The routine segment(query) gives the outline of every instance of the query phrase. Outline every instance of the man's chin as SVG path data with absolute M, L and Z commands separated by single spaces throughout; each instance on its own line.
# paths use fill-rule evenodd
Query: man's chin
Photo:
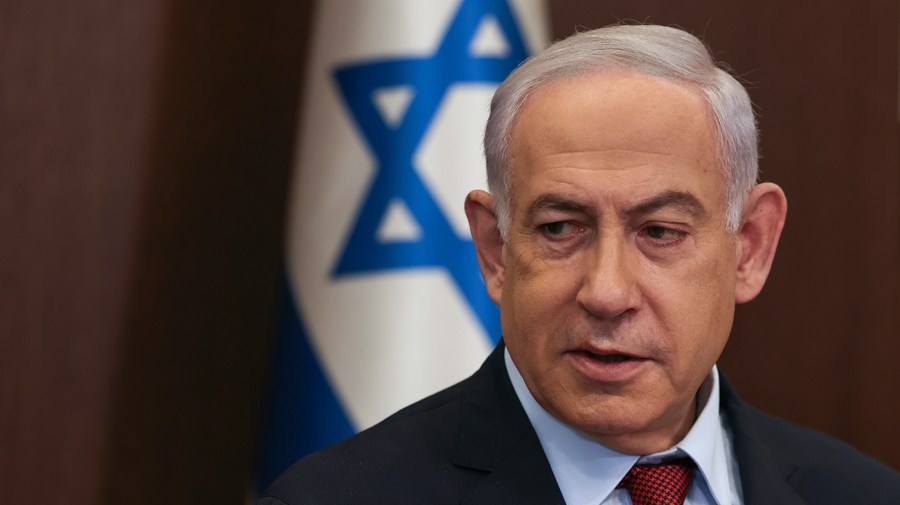
M 663 414 L 649 411 L 646 403 L 614 396 L 611 401 L 595 403 L 591 406 L 558 418 L 564 423 L 574 427 L 596 441 L 610 449 L 627 454 L 644 455 L 669 449 L 680 441 L 686 434 L 692 424 L 692 420 L 668 422 L 662 421 Z

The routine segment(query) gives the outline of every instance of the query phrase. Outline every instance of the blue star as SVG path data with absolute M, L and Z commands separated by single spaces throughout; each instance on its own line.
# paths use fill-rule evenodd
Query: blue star
M 444 268 L 478 318 L 487 335 L 495 342 L 500 339 L 499 312 L 485 292 L 471 238 L 460 238 L 415 169 L 413 157 L 451 85 L 462 83 L 500 83 L 527 55 L 523 38 L 508 4 L 502 0 L 463 0 L 436 52 L 432 56 L 373 61 L 337 69 L 335 76 L 345 101 L 377 161 L 375 177 L 332 274 L 333 278 L 390 269 Z M 391 203 L 401 200 L 419 223 L 425 223 L 417 240 L 384 243 L 375 235 Z M 388 124 L 378 111 L 372 99 L 376 90 L 408 85 L 415 91 L 405 115 L 397 124 Z M 468 49 L 486 16 L 491 16 L 505 35 L 510 49 L 504 57 L 472 55 Z

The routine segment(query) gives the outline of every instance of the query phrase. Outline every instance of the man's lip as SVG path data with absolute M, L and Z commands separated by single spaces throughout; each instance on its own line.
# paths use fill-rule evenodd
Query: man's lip
M 567 353 L 572 363 L 580 373 L 591 380 L 603 383 L 622 383 L 634 379 L 648 363 L 649 359 L 637 353 L 611 348 L 577 348 Z
M 597 358 L 620 356 L 630 359 L 649 359 L 645 356 L 635 352 L 613 348 L 582 347 L 573 349 L 569 352 L 583 353 L 593 357 L 599 357 Z

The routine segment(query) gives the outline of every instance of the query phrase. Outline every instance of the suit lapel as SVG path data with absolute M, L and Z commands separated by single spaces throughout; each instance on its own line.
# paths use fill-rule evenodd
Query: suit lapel
M 796 492 L 790 482 L 800 472 L 796 463 L 779 451 L 763 433 L 763 414 L 742 401 L 724 376 L 720 375 L 722 384 L 720 405 L 725 413 L 733 435 L 734 451 L 739 467 L 744 505 L 808 505 Z
M 564 501 L 539 442 L 536 437 L 524 437 L 492 471 L 476 486 L 470 492 L 462 502 L 462 505 L 483 505 L 503 503 L 513 503 L 524 505 L 564 505 Z
M 539 441 L 510 384 L 503 358 L 504 345 L 500 343 L 479 371 L 466 385 L 462 393 L 460 424 L 453 464 L 486 472 L 485 478 L 470 490 L 463 502 L 467 505 L 506 503 L 551 505 L 555 504 L 564 505 L 563 499 Z

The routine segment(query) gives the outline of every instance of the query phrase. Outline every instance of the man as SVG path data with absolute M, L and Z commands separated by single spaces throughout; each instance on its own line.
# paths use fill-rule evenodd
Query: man
M 783 191 L 772 183 L 757 184 L 756 130 L 748 94 L 731 76 L 716 67 L 701 41 L 677 29 L 649 26 L 617 26 L 578 34 L 554 45 L 521 66 L 497 89 L 484 139 L 491 194 L 474 190 L 464 203 L 488 292 L 500 308 L 504 340 L 473 377 L 403 410 L 373 428 L 297 463 L 272 486 L 260 503 L 596 504 L 895 504 L 900 503 L 900 474 L 831 438 L 770 417 L 742 403 L 714 366 L 728 340 L 736 304 L 751 300 L 760 292 L 770 269 L 787 210 Z

